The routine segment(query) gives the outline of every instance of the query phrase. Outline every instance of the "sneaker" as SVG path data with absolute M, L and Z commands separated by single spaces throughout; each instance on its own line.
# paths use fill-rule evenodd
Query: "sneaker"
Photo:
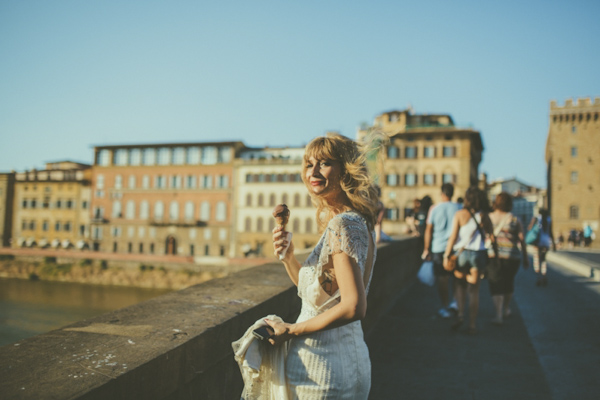
M 453 300 L 448 307 L 448 309 L 456 312 L 458 311 L 458 308 L 456 300 Z
M 445 308 L 441 308 L 438 312 L 438 315 L 442 318 L 449 318 L 453 315 Z

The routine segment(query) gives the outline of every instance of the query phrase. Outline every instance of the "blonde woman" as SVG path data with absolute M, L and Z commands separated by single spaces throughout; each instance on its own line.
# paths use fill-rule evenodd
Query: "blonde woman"
M 354 141 L 338 134 L 328 134 L 311 141 L 307 147 L 303 162 L 303 180 L 317 207 L 317 220 L 324 231 L 320 240 L 306 261 L 301 265 L 294 256 L 294 244 L 290 243 L 283 262 L 292 281 L 297 285 L 303 306 L 296 323 L 279 323 L 267 321 L 275 333 L 269 341 L 276 346 L 287 341 L 288 351 L 285 364 L 286 382 L 290 399 L 317 399 L 340 398 L 368 399 L 371 381 L 371 364 L 360 321 L 365 315 L 367 307 L 367 293 L 376 256 L 374 228 L 378 210 L 378 197 L 367 170 L 364 153 Z M 287 244 L 284 232 L 278 227 L 273 230 L 274 255 L 279 256 Z

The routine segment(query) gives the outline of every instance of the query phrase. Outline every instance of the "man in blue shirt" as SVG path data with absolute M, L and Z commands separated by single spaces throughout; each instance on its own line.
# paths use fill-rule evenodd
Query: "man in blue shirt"
M 433 261 L 434 271 L 437 281 L 438 292 L 442 303 L 442 307 L 437 313 L 443 318 L 448 318 L 452 315 L 449 309 L 456 309 L 456 303 L 449 304 L 449 283 L 452 273 L 447 271 L 443 268 L 443 256 L 451 232 L 454 215 L 461 207 L 459 204 L 451 201 L 454 193 L 454 186 L 449 183 L 444 183 L 441 188 L 441 195 L 442 201 L 429 210 L 424 238 L 424 250 L 421 258 Z

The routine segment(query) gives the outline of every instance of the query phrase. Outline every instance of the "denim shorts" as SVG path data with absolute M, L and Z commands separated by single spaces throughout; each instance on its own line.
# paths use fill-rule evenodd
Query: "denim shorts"
M 477 268 L 481 273 L 485 269 L 488 259 L 487 250 L 478 250 L 478 251 L 466 249 L 459 255 L 457 265 L 457 270 L 463 272 L 467 272 L 473 268 Z

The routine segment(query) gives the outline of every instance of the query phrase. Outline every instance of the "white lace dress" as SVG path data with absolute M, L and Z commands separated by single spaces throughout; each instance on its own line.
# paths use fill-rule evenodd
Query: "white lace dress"
M 361 321 L 355 321 L 340 327 L 295 338 L 289 341 L 285 369 L 290 399 L 367 399 L 371 382 L 371 366 L 367 347 L 364 341 Z M 356 212 L 351 211 L 334 216 L 329 223 L 319 242 L 299 271 L 298 293 L 302 300 L 302 307 L 297 322 L 307 320 L 338 304 L 340 300 L 339 290 L 330 297 L 321 287 L 319 279 L 324 267 L 328 262 L 330 255 L 343 252 L 355 259 L 364 277 L 370 239 L 374 244 L 375 233 L 368 231 L 366 221 Z M 368 292 L 373 268 L 366 268 L 369 272 L 366 288 Z M 372 261 L 374 264 L 376 249 L 374 245 Z

